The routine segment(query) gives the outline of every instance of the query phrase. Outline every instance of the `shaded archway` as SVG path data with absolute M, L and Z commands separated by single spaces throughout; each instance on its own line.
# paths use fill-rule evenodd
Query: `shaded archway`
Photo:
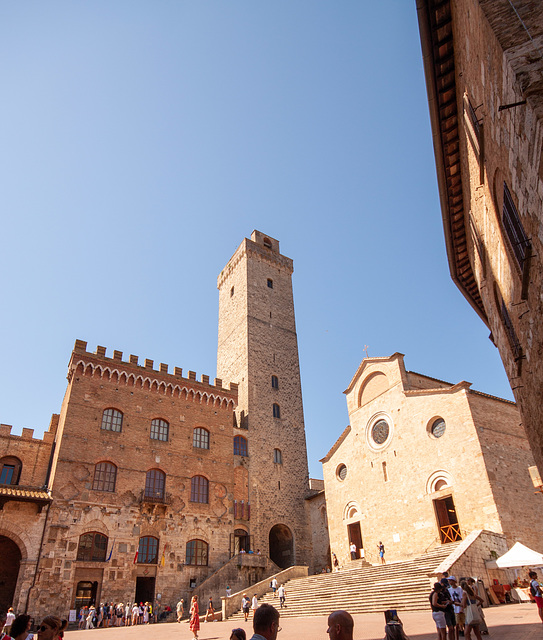
M 270 530 L 269 537 L 269 542 L 270 558 L 282 569 L 288 568 L 294 564 L 293 541 L 292 531 L 285 525 L 281 524 L 277 524 Z
M 0 557 L 2 560 L 0 563 L 0 609 L 5 611 L 12 605 L 18 578 L 21 558 L 21 552 L 17 544 L 7 537 L 0 535 Z

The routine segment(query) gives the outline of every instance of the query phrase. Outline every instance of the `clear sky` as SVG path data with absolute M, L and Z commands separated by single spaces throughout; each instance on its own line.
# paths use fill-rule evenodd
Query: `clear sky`
M 216 368 L 218 297 L 215 279 L 243 238 L 256 228 L 280 240 L 282 253 L 295 260 L 294 288 L 310 470 L 312 477 L 322 477 L 320 460 L 349 422 L 343 393 L 368 348 L 370 357 L 404 352 L 408 369 L 449 381 L 467 380 L 484 392 L 513 399 L 497 350 L 488 339 L 489 332 L 450 280 L 445 250 L 414 0 L 341 0 L 218 1 L 30 0 L 0 3 L 0 76 L 2 89 L 0 163 L 2 210 L 0 340 L 0 422 L 42 433 L 61 406 L 70 354 L 75 339 L 117 350 L 214 376 Z

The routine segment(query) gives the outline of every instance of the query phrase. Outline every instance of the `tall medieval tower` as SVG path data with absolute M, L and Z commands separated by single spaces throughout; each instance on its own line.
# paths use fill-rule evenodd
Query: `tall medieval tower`
M 279 253 L 279 241 L 254 230 L 250 239 L 244 239 L 218 278 L 219 300 L 219 319 L 217 377 L 239 383 L 235 433 L 247 441 L 247 455 L 236 455 L 235 515 L 238 536 L 244 529 L 249 536 L 254 550 L 260 549 L 282 568 L 295 564 L 311 564 L 311 536 L 304 499 L 309 489 L 307 459 L 300 374 L 291 277 L 293 270 L 293 261 Z M 243 509 L 237 504 L 244 497 Z

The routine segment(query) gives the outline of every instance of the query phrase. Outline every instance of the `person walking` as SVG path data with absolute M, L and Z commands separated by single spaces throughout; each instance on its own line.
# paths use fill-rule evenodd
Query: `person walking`
M 96 611 L 94 605 L 91 605 L 88 612 L 86 619 L 86 630 L 95 628 L 94 622 L 95 616 Z
M 273 592 L 274 599 L 275 598 L 277 594 L 276 594 L 278 586 L 278 582 L 276 578 L 276 576 L 273 576 L 271 583 L 271 587 Z
M 251 606 L 251 608 L 253 612 L 253 617 L 255 612 L 258 607 L 258 601 L 256 592 L 253 596 Z
M 333 568 L 334 572 L 339 572 L 339 562 L 337 557 L 335 553 L 332 553 L 332 560 Z
M 286 607 L 285 601 L 286 597 L 286 591 L 283 584 L 281 584 L 278 590 L 278 594 L 280 603 L 280 608 Z
M 211 616 L 211 620 L 213 623 L 214 619 L 214 614 L 215 612 L 213 604 L 212 597 L 210 597 L 209 600 L 206 613 L 205 620 L 206 624 L 209 621 L 207 617 Z
M 249 614 L 250 608 L 250 600 L 246 594 L 244 594 L 242 598 L 242 610 L 244 615 L 244 619 L 246 623 L 247 622 Z
M 226 588 L 226 596 L 227 598 L 231 597 L 232 593 L 231 589 L 229 585 L 227 585 Z
M 538 614 L 543 624 L 543 591 L 540 584 L 537 579 L 537 574 L 534 570 L 529 572 L 530 582 L 530 592 L 535 601 L 538 610 Z
M 194 595 L 191 600 L 190 617 L 189 627 L 193 634 L 194 639 L 198 640 L 198 632 L 200 628 L 199 608 L 198 603 L 198 596 Z
M 177 623 L 181 623 L 183 617 L 184 611 L 184 600 L 180 599 L 178 603 L 176 608 L 177 614 Z
M 357 559 L 357 547 L 356 545 L 352 540 L 350 546 L 350 551 L 351 559 L 352 561 Z

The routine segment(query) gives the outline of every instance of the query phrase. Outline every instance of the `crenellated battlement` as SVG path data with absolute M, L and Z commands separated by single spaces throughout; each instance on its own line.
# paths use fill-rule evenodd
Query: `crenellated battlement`
M 57 414 L 53 414 L 47 431 L 45 431 L 42 438 L 34 438 L 34 429 L 23 427 L 20 435 L 12 433 L 13 426 L 6 424 L 0 424 L 0 438 L 6 438 L 15 439 L 18 441 L 37 442 L 50 444 L 54 441 L 59 421 L 59 417 Z
M 153 360 L 145 358 L 143 365 L 139 364 L 139 357 L 131 354 L 127 360 L 123 360 L 123 352 L 114 349 L 112 358 L 106 355 L 106 347 L 97 346 L 95 353 L 87 351 L 87 341 L 76 340 L 69 366 L 68 380 L 71 380 L 74 372 L 78 372 L 85 376 L 92 377 L 97 377 L 121 384 L 146 389 L 167 395 L 190 398 L 207 403 L 211 401 L 222 407 L 235 406 L 237 402 L 238 388 L 237 383 L 230 383 L 229 387 L 224 387 L 222 379 L 216 377 L 211 385 L 208 375 L 202 374 L 199 381 L 195 371 L 187 371 L 187 377 L 183 377 L 183 369 L 175 366 L 172 373 L 169 372 L 169 365 L 165 363 L 160 363 L 159 368 L 155 369 Z

